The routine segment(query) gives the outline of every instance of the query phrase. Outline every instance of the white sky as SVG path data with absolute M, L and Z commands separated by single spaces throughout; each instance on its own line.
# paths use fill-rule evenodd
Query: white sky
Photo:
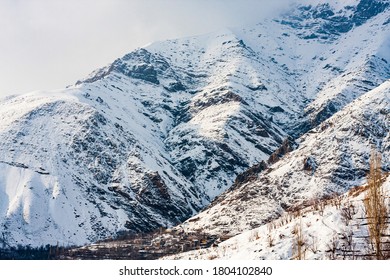
M 39 90 L 61 88 L 74 83 L 94 70 L 107 64 L 129 52 L 150 42 L 211 32 L 224 27 L 245 25 L 258 22 L 266 14 L 282 6 L 289 0 L 0 0 L 0 96 Z

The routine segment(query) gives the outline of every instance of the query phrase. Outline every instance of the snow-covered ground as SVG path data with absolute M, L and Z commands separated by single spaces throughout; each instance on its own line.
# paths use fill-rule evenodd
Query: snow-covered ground
M 219 259 L 242 260 L 254 260 L 305 259 L 309 260 L 330 259 L 366 259 L 368 254 L 372 254 L 372 246 L 368 239 L 367 222 L 363 200 L 367 192 L 363 186 L 352 190 L 342 196 L 320 201 L 313 201 L 314 205 L 293 212 L 287 213 L 279 218 L 252 230 L 246 231 L 221 243 L 216 247 L 192 251 L 167 257 L 164 259 L 208 260 Z M 390 177 L 388 177 L 383 186 L 386 195 L 389 196 L 390 188 Z M 298 243 L 302 246 L 299 250 Z M 389 206 L 389 198 L 387 202 Z

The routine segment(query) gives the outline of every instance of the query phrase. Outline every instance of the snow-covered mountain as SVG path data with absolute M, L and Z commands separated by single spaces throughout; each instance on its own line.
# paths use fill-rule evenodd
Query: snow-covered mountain
M 279 217 L 292 209 L 305 204 L 338 194 L 343 194 L 351 188 L 365 183 L 369 167 L 370 154 L 373 146 L 382 156 L 382 167 L 384 171 L 390 171 L 390 80 L 356 100 L 314 129 L 297 139 L 298 148 L 288 153 L 279 161 L 271 165 L 263 172 L 259 172 L 243 183 L 230 189 L 220 196 L 206 209 L 180 226 L 192 231 L 201 229 L 207 232 L 222 234 L 226 233 L 235 234 L 254 228 L 271 221 Z
M 287 13 L 247 28 L 232 28 L 201 36 L 157 42 L 128 54 L 64 90 L 32 93 L 4 98 L 0 101 L 0 224 L 3 244 L 81 244 L 116 235 L 121 230 L 147 231 L 163 226 L 173 226 L 196 214 L 222 193 L 206 211 L 202 212 L 195 223 L 184 223 L 192 228 L 205 227 L 211 231 L 232 230 L 236 232 L 255 227 L 280 215 L 288 207 L 300 201 L 327 194 L 331 191 L 344 192 L 350 187 L 361 182 L 367 169 L 370 144 L 374 144 L 384 153 L 385 167 L 389 168 L 389 107 L 390 52 L 389 42 L 390 16 L 389 1 L 302 1 Z M 239 174 L 271 156 L 289 135 L 296 139 L 298 148 L 260 175 L 230 188 Z

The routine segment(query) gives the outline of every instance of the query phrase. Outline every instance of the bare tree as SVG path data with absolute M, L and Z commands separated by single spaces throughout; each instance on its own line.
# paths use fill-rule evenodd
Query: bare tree
M 339 239 L 336 233 L 332 236 L 332 238 L 326 245 L 327 249 L 326 251 L 328 254 L 328 258 L 331 260 L 335 260 L 337 257 L 337 251 L 339 248 Z
M 272 223 L 270 224 L 268 224 L 267 229 L 268 227 L 267 242 L 269 247 L 273 247 L 274 245 L 275 238 L 273 233 L 272 231 L 272 227 L 273 227 Z
M 368 227 L 369 239 L 373 246 L 375 253 L 376 259 L 384 259 L 382 238 L 385 235 L 387 227 L 387 215 L 388 211 L 384 191 L 382 187 L 383 182 L 383 178 L 381 168 L 381 155 L 377 152 L 373 150 L 371 153 L 370 164 L 370 172 L 368 178 L 368 187 L 366 195 L 364 199 L 364 204 L 366 212 L 366 216 Z
M 293 251 L 295 251 L 295 256 L 293 256 L 294 259 L 301 260 L 305 259 L 305 253 L 306 249 L 304 248 L 305 244 L 305 241 L 303 236 L 302 227 L 302 222 L 301 217 L 299 223 L 300 224 L 296 224 L 292 232 L 294 234 L 294 238 Z

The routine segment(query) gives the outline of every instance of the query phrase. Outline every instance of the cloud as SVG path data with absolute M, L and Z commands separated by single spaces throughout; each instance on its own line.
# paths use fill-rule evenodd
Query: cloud
M 2 0 L 0 4 L 0 62 L 0 76 L 3 80 L 0 84 L 0 95 L 24 92 L 40 89 L 62 88 L 85 76 L 91 71 L 108 63 L 134 49 L 154 41 L 206 33 L 228 26 L 240 26 L 258 22 L 263 17 L 286 5 L 290 1 L 248 0 L 200 0 L 194 1 L 172 0 L 66 0 Z

